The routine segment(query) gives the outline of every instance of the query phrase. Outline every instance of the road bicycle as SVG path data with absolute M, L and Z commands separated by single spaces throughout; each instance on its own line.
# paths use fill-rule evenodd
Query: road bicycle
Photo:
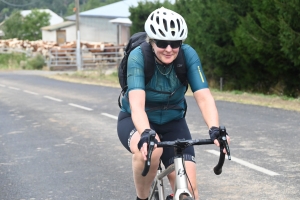
M 189 180 L 185 170 L 184 163 L 183 150 L 189 146 L 196 145 L 202 145 L 215 144 L 211 139 L 196 139 L 192 140 L 178 139 L 174 141 L 166 141 L 157 143 L 157 147 L 170 147 L 174 148 L 175 154 L 174 163 L 167 168 L 163 170 L 160 164 L 149 195 L 149 200 L 166 200 L 165 191 L 163 182 L 163 178 L 175 170 L 175 188 L 174 193 L 173 200 L 195 200 L 188 189 L 188 182 Z M 222 169 L 225 159 L 225 155 L 222 150 L 225 148 L 228 156 L 228 160 L 231 160 L 230 151 L 228 143 L 226 137 L 227 133 L 224 126 L 220 126 L 220 135 L 218 139 L 220 146 L 220 154 L 218 164 L 212 169 L 216 175 L 220 175 L 222 173 Z M 153 131 L 150 136 L 148 143 L 148 152 L 147 159 L 145 162 L 145 166 L 142 175 L 146 176 L 149 170 L 151 163 L 151 156 L 154 149 L 155 143 L 155 132 Z

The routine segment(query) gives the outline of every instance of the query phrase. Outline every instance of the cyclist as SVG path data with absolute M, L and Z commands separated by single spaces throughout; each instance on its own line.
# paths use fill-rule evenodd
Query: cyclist
M 173 163 L 174 152 L 173 148 L 156 148 L 152 155 L 151 166 L 148 174 L 144 177 L 141 175 L 144 167 L 147 153 L 147 143 L 150 129 L 156 132 L 156 141 L 162 141 L 175 140 L 179 138 L 191 139 L 191 135 L 185 119 L 186 105 L 184 97 L 186 89 L 186 86 L 180 82 L 176 75 L 173 64 L 181 48 L 184 53 L 187 71 L 187 79 L 205 121 L 209 129 L 209 133 L 211 138 L 218 147 L 220 145 L 216 139 L 219 133 L 219 125 L 218 112 L 214 100 L 208 87 L 207 81 L 201 66 L 200 60 L 195 50 L 187 44 L 181 43 L 187 38 L 188 32 L 187 26 L 183 17 L 174 11 L 162 7 L 153 11 L 148 17 L 144 25 L 145 30 L 148 36 L 147 40 L 150 44 L 155 55 L 155 72 L 149 83 L 145 86 L 144 64 L 142 51 L 140 47 L 135 48 L 130 54 L 128 60 L 127 78 L 128 88 L 122 99 L 122 107 L 118 117 L 118 123 L 117 127 L 119 139 L 126 149 L 132 153 L 132 163 L 134 183 L 136 188 L 137 200 L 145 199 L 147 200 L 151 185 L 157 171 L 160 159 L 166 168 Z M 195 195 L 195 199 L 199 199 L 196 180 L 196 174 L 195 153 L 192 146 L 187 148 L 184 152 L 186 171 L 191 183 L 193 191 Z M 174 172 L 167 176 L 174 192 L 175 173 Z

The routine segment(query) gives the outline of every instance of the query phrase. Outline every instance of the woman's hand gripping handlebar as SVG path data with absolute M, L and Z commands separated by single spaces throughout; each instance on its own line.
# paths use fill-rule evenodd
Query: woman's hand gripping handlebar
M 155 138 L 156 134 L 154 130 L 150 130 L 149 133 L 149 135 L 147 143 L 147 154 L 146 156 L 147 160 L 145 161 L 145 165 L 144 169 L 142 173 L 142 176 L 146 176 L 150 168 L 151 163 L 151 159 L 152 153 L 154 149 L 155 145 L 157 142 L 157 140 Z
M 226 136 L 228 135 L 224 126 L 220 126 L 219 129 L 219 137 L 217 138 L 219 142 L 220 146 L 220 153 L 219 160 L 218 164 L 213 168 L 214 172 L 216 175 L 220 175 L 222 173 L 222 169 L 225 159 L 225 154 L 223 150 L 225 147 L 228 156 L 228 160 L 231 160 L 230 149 L 227 141 L 227 137 Z
M 178 148 L 182 150 L 189 146 L 196 145 L 201 145 L 214 144 L 213 140 L 211 139 L 198 139 L 192 140 L 178 139 L 174 141 L 170 141 L 158 142 L 155 139 L 155 135 L 156 135 L 155 131 L 151 131 L 149 139 L 147 145 L 148 152 L 147 155 L 147 160 L 145 161 L 145 165 L 144 169 L 142 173 L 142 176 L 146 176 L 150 168 L 151 162 L 151 156 L 155 146 L 156 143 L 158 148 L 159 147 L 173 147 Z M 225 159 L 225 154 L 223 151 L 224 147 L 225 148 L 228 156 L 228 159 L 231 160 L 230 151 L 226 136 L 227 134 L 226 130 L 224 126 L 220 126 L 219 128 L 220 132 L 219 136 L 217 138 L 220 144 L 220 152 L 219 161 L 217 165 L 213 168 L 215 174 L 218 175 L 222 173 L 222 169 Z

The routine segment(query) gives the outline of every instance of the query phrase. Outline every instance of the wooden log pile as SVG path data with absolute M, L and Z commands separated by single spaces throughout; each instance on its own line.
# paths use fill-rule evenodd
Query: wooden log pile
M 60 45 L 54 42 L 45 41 L 39 40 L 37 41 L 19 40 L 15 38 L 14 39 L 0 40 L 0 53 L 9 51 L 11 52 L 15 51 L 16 52 L 25 52 L 34 54 L 39 54 L 43 55 L 46 59 L 50 57 L 57 56 L 65 56 L 74 54 L 76 50 L 76 41 L 70 42 Z M 97 57 L 100 55 L 106 57 L 110 57 L 115 56 L 118 52 L 122 57 L 123 53 L 123 46 L 113 46 L 115 45 L 110 43 L 92 42 L 81 42 L 80 47 L 84 53 L 89 53 Z

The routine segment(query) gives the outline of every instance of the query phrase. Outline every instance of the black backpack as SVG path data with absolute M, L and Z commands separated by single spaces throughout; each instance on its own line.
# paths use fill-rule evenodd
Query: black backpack
M 127 45 L 124 50 L 124 56 L 119 66 L 118 67 L 118 76 L 120 85 L 122 89 L 122 90 L 119 96 L 118 101 L 119 106 L 121 109 L 121 105 L 120 101 L 121 95 L 124 95 L 127 90 L 128 86 L 127 85 L 127 63 L 130 52 L 137 47 L 140 46 L 143 54 L 144 60 L 145 85 L 147 85 L 151 79 L 154 73 L 155 69 L 155 58 L 154 53 L 150 44 L 146 42 L 146 38 L 147 36 L 146 32 L 138 32 L 131 36 Z M 187 72 L 185 60 L 183 52 L 181 48 L 180 50 L 177 57 L 173 62 L 176 74 L 181 83 L 187 87 L 188 87 L 187 74 Z

